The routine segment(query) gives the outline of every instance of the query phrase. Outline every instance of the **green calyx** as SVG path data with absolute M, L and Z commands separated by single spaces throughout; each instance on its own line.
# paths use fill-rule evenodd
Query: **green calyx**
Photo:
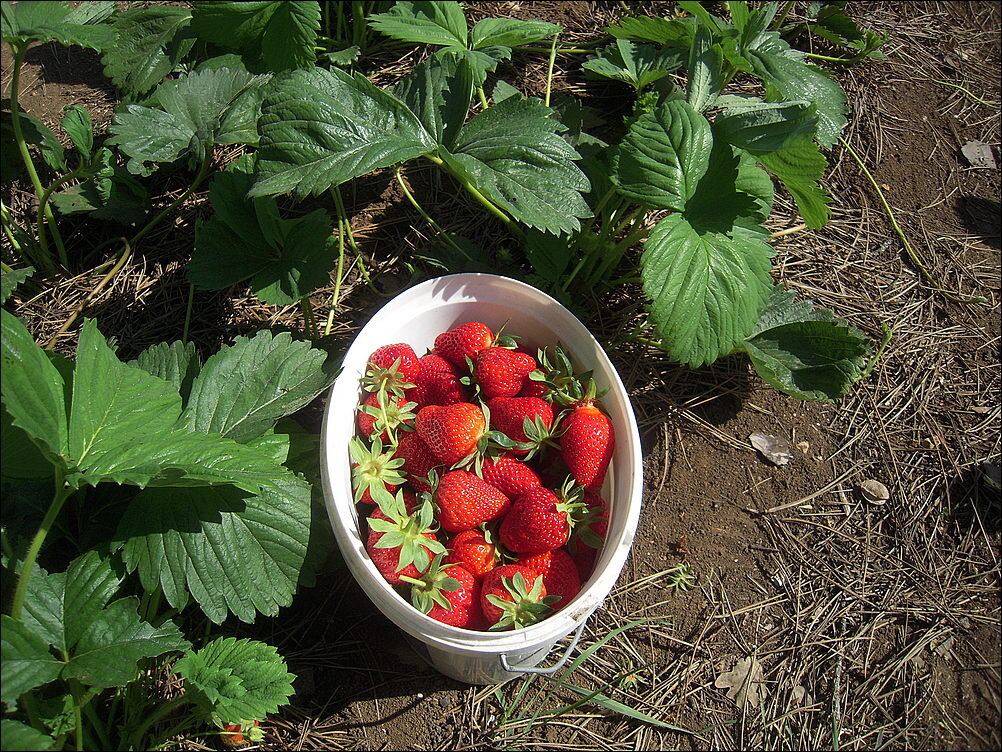
M 386 404 L 386 395 L 391 394 L 398 397 L 405 397 L 405 390 L 412 388 L 416 385 L 405 380 L 399 369 L 402 360 L 399 356 L 389 367 L 379 367 L 370 363 L 366 373 L 362 380 L 363 389 L 369 392 L 374 392 L 380 394 L 380 404 Z
M 434 510 L 430 503 L 425 502 L 419 503 L 411 513 L 407 512 L 402 490 L 394 496 L 382 489 L 371 492 L 380 509 L 387 519 L 370 517 L 368 521 L 370 529 L 382 534 L 375 544 L 375 548 L 399 548 L 399 556 L 396 571 L 400 571 L 413 564 L 419 572 L 426 572 L 430 566 L 432 554 L 446 554 L 446 547 L 440 542 L 427 536 L 434 532 Z
M 394 398 L 388 401 L 383 399 L 384 395 L 380 392 L 379 399 L 379 406 L 364 405 L 359 408 L 361 412 L 376 418 L 373 424 L 372 436 L 382 436 L 384 430 L 387 434 L 390 444 L 396 446 L 396 431 L 406 424 L 414 421 L 416 417 L 415 410 L 417 403 L 410 401 L 400 406 Z
M 539 622 L 553 612 L 552 604 L 559 600 L 559 596 L 548 596 L 542 597 L 543 579 L 541 575 L 535 577 L 530 588 L 520 571 L 510 578 L 502 577 L 501 584 L 510 596 L 511 600 L 492 594 L 486 596 L 489 602 L 501 610 L 502 614 L 496 623 L 489 628 L 492 631 L 523 628 Z
M 398 486 L 403 484 L 405 480 L 399 469 L 404 463 L 403 458 L 394 458 L 392 450 L 384 452 L 382 441 L 376 434 L 369 448 L 357 437 L 351 439 L 349 443 L 349 452 L 353 462 L 352 477 L 353 498 L 355 502 L 359 502 L 367 488 L 375 500 L 377 491 L 385 492 L 385 485 Z
M 441 564 L 445 555 L 438 553 L 419 579 L 406 576 L 400 576 L 403 580 L 411 584 L 411 602 L 420 612 L 428 614 L 436 603 L 448 611 L 452 611 L 452 605 L 444 594 L 448 592 L 457 592 L 461 587 L 461 582 L 448 575 L 448 570 L 456 564 Z

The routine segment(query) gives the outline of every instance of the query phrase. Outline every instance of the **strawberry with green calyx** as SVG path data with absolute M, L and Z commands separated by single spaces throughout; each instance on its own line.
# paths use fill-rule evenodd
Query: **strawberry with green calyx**
M 405 498 L 402 491 L 393 496 L 384 490 L 373 491 L 373 497 L 378 501 L 378 507 L 368 520 L 370 530 L 367 540 L 366 549 L 375 566 L 389 583 L 396 585 L 405 583 L 401 576 L 417 578 L 428 569 L 433 554 L 446 554 L 445 546 L 439 541 L 433 529 L 434 511 L 430 502 L 416 503 Z
M 446 466 L 451 467 L 474 454 L 479 444 L 488 432 L 489 418 L 483 407 L 469 403 L 458 403 L 447 406 L 427 406 L 418 411 L 415 425 L 418 434 L 436 457 Z
M 461 370 L 466 368 L 466 358 L 472 358 L 481 350 L 495 344 L 495 336 L 491 329 L 483 323 L 475 321 L 470 321 L 437 335 L 431 352 L 444 358 Z
M 367 438 L 371 438 L 373 434 L 378 435 L 382 440 L 395 445 L 397 433 L 399 428 L 414 421 L 416 417 L 414 411 L 418 404 L 405 398 L 389 395 L 383 401 L 379 393 L 375 393 L 368 396 L 359 408 L 357 415 L 357 423 L 360 433 Z
M 573 404 L 581 395 L 581 382 L 591 378 L 592 372 L 588 371 L 575 375 L 572 363 L 561 345 L 557 343 L 553 348 L 552 357 L 544 347 L 536 351 L 539 368 L 529 374 L 529 382 L 519 396 L 536 396 L 561 405 Z
M 511 452 L 507 452 L 494 456 L 489 456 L 483 460 L 478 469 L 481 476 L 490 484 L 512 499 L 516 498 L 526 491 L 542 486 L 539 475 L 522 459 L 518 458 Z
M 598 490 L 602 485 L 615 449 L 615 431 L 611 420 L 597 405 L 596 388 L 593 381 L 589 381 L 583 397 L 575 402 L 568 413 L 562 418 L 559 442 L 561 455 L 575 481 L 588 490 Z
M 542 620 L 553 612 L 552 605 L 559 597 L 547 595 L 542 576 L 530 569 L 516 564 L 498 566 L 485 575 L 481 584 L 481 607 L 491 632 L 528 627 Z
M 238 723 L 222 724 L 219 740 L 222 746 L 231 749 L 241 748 L 251 743 L 261 743 L 264 739 L 264 733 L 258 720 L 244 721 Z
M 581 588 L 581 575 L 575 562 L 569 553 L 563 548 L 559 548 L 543 553 L 519 558 L 516 563 L 535 571 L 543 577 L 543 583 L 548 595 L 557 596 L 558 600 L 553 602 L 553 610 L 559 610 L 568 604 L 577 594 Z
M 373 494 L 377 489 L 386 492 L 388 488 L 400 486 L 406 481 L 400 470 L 405 460 L 395 457 L 393 450 L 384 452 L 382 440 L 377 436 L 372 442 L 371 447 L 367 447 L 359 438 L 353 437 L 349 442 L 349 451 L 353 462 L 351 478 L 354 502 L 374 503 Z
M 493 538 L 493 534 L 487 529 L 475 528 L 461 531 L 455 534 L 447 544 L 448 554 L 445 559 L 446 564 L 460 564 L 478 580 L 499 564 L 499 554 Z
M 435 468 L 442 465 L 416 431 L 404 431 L 399 437 L 392 457 L 402 460 L 402 464 L 399 468 L 409 485 L 416 491 L 431 491 L 432 485 L 429 479 Z
M 488 407 L 491 420 L 491 428 L 506 436 L 515 445 L 510 448 L 513 453 L 523 455 L 528 459 L 535 455 L 540 449 L 553 436 L 554 422 L 553 409 L 546 400 L 534 397 L 498 397 L 488 401 Z
M 434 502 L 438 509 L 438 521 L 443 530 L 454 532 L 471 529 L 496 519 L 507 512 L 511 504 L 507 496 L 475 474 L 465 470 L 459 469 L 447 472 L 439 480 L 434 492 Z
M 514 500 L 509 511 L 502 520 L 499 529 L 500 540 L 507 549 L 518 554 L 529 555 L 536 554 L 564 546 L 569 539 L 573 524 L 573 516 L 582 504 L 580 493 L 569 483 L 561 489 L 560 495 L 542 487 L 528 491 Z
M 398 343 L 383 346 L 374 351 L 369 357 L 365 375 L 361 381 L 365 391 L 386 395 L 404 396 L 405 391 L 412 388 L 420 369 L 417 356 L 412 347 L 405 343 Z
M 576 559 L 578 553 L 584 549 L 590 549 L 593 554 L 603 546 L 608 527 L 608 514 L 606 502 L 601 495 L 594 491 L 584 490 L 582 499 L 584 503 L 583 507 L 578 507 L 573 514 L 573 532 L 568 544 L 568 550 Z
M 480 350 L 471 362 L 472 380 L 476 385 L 482 398 L 486 400 L 501 397 L 515 397 L 529 381 L 529 374 L 537 369 L 537 364 L 532 355 L 518 350 L 497 346 L 492 346 Z
M 444 562 L 442 555 L 436 555 L 425 572 L 418 579 L 403 575 L 402 580 L 411 585 L 411 602 L 419 611 L 440 622 L 465 629 L 482 629 L 485 625 L 480 604 L 480 586 L 478 580 L 463 565 Z

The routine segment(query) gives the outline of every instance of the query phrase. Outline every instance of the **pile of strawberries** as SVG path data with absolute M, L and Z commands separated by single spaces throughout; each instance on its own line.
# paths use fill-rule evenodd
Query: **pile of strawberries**
M 388 582 L 407 592 L 415 608 L 440 622 L 471 630 L 507 630 L 532 625 L 568 604 L 590 574 L 607 529 L 607 508 L 600 492 L 616 444 L 612 422 L 602 409 L 591 373 L 574 374 L 570 359 L 558 344 L 530 354 L 514 338 L 471 320 L 437 336 L 430 352 L 419 357 L 408 343 L 384 345 L 370 355 L 362 386 L 367 395 L 356 411 L 357 434 L 350 443 L 354 500 L 362 506 L 368 521 L 367 553 Z

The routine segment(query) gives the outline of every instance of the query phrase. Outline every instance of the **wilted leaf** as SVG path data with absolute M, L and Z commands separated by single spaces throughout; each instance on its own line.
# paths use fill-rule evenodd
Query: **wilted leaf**
M 756 657 L 750 656 L 739 661 L 732 670 L 717 677 L 714 683 L 715 687 L 727 690 L 727 697 L 735 702 L 740 708 L 747 703 L 756 709 L 768 696 L 763 669 Z

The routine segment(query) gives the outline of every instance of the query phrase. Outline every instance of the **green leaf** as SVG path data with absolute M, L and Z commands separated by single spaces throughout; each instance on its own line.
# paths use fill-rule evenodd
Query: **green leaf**
M 704 27 L 700 27 L 696 33 L 690 52 L 688 67 L 687 100 L 696 112 L 700 112 L 713 105 L 725 82 L 723 71 L 724 54 L 720 44 L 715 42 L 709 31 Z
M 46 752 L 54 748 L 55 740 L 48 735 L 28 725 L 12 719 L 5 718 L 0 721 L 0 734 L 3 740 L 3 749 L 12 752 Z
M 221 289 L 251 277 L 251 290 L 263 302 L 278 305 L 295 303 L 328 283 L 335 260 L 334 244 L 329 217 L 322 208 L 295 219 L 279 218 L 277 202 L 271 197 L 244 198 L 253 184 L 254 155 L 245 155 L 218 174 L 210 191 L 210 201 L 217 213 L 199 225 L 194 251 L 188 270 L 191 281 L 200 289 Z
M 713 145 L 710 125 L 703 116 L 685 102 L 672 100 L 637 118 L 614 155 L 612 178 L 622 195 L 648 205 L 681 211 L 695 192 L 697 184 L 707 169 L 708 158 Z
M 838 139 L 846 123 L 846 98 L 841 86 L 819 69 L 789 57 L 760 50 L 751 50 L 748 54 L 757 74 L 765 81 L 770 92 L 769 100 L 807 100 L 816 104 L 818 121 L 816 138 L 823 147 L 830 148 Z
M 542 232 L 530 228 L 525 234 L 525 249 L 526 257 L 537 274 L 548 282 L 553 283 L 559 281 L 566 270 L 571 258 L 571 238 L 566 235 L 556 235 Z
M 474 50 L 492 46 L 502 46 L 511 48 L 539 41 L 562 31 L 560 26 L 540 20 L 522 20 L 510 18 L 484 18 L 476 23 L 472 31 L 470 47 Z
M 35 270 L 33 266 L 29 266 L 17 269 L 4 268 L 0 274 L 0 304 L 5 303 L 15 289 L 34 274 Z
M 661 79 L 680 67 L 685 61 L 682 52 L 676 49 L 661 50 L 651 45 L 635 43 L 626 39 L 617 39 L 615 43 L 603 49 L 601 56 L 586 61 L 581 67 L 595 75 L 628 83 L 638 92 L 645 87 Z
M 123 545 L 122 556 L 130 572 L 137 570 L 147 591 L 161 587 L 169 603 L 178 609 L 187 605 L 189 592 L 209 619 L 219 624 L 231 613 L 244 622 L 253 622 L 257 613 L 273 616 L 283 607 L 291 604 L 306 556 L 311 524 L 311 485 L 287 473 L 258 495 L 247 496 L 231 488 L 217 487 L 202 489 L 151 489 L 138 494 L 129 504 L 114 538 Z
M 93 147 L 94 142 L 92 121 L 89 113 L 83 105 L 73 105 L 64 112 L 61 122 L 62 127 L 69 137 L 80 155 L 85 160 L 89 160 Z
M 25 142 L 36 147 L 46 164 L 55 171 L 63 171 L 67 168 L 65 151 L 55 133 L 36 117 L 19 109 L 19 120 Z M 17 178 L 24 169 L 24 164 L 19 154 L 13 129 L 13 119 L 8 100 L 4 98 L 3 103 L 3 181 L 8 182 Z
M 467 64 L 454 55 L 436 54 L 424 61 L 389 91 L 415 114 L 428 134 L 437 142 L 448 146 L 453 143 L 456 134 L 466 120 L 475 86 L 473 71 Z
M 189 645 L 173 622 L 168 621 L 158 628 L 140 620 L 137 611 L 138 599 L 130 597 L 107 603 L 119 589 L 120 581 L 108 559 L 103 559 L 93 550 L 71 562 L 65 573 L 47 574 L 40 570 L 34 572 L 29 583 L 23 619 L 25 625 L 63 655 L 60 676 L 64 679 L 74 678 L 89 686 L 104 688 L 124 685 L 136 678 L 138 661 L 176 650 L 185 650 Z
M 172 343 L 160 343 L 152 346 L 141 352 L 135 360 L 129 361 L 129 365 L 137 367 L 172 384 L 179 393 L 183 404 L 187 403 L 193 381 L 202 366 L 193 342 L 176 341 Z
M 772 291 L 768 305 L 762 310 L 752 335 L 745 341 L 744 348 L 760 376 L 771 385 L 787 394 L 806 400 L 834 400 L 844 395 L 852 384 L 859 380 L 864 373 L 871 343 L 864 333 L 840 319 L 827 309 L 815 309 L 811 301 L 797 300 L 794 294 L 777 285 Z
M 100 25 L 114 10 L 114 2 L 85 2 L 75 9 L 71 9 L 69 3 L 64 0 L 21 0 L 14 4 L 4 3 L 2 39 L 12 44 L 25 44 L 33 41 L 42 42 L 55 41 L 66 46 L 77 45 L 100 50 L 115 42 L 115 33 L 110 26 Z
M 587 178 L 574 162 L 580 156 L 557 132 L 565 127 L 550 116 L 553 111 L 537 99 L 511 97 L 478 114 L 461 129 L 451 154 L 443 153 L 443 158 L 452 169 L 471 183 L 486 197 L 525 224 L 551 233 L 570 232 L 579 228 L 578 218 L 589 216 L 590 211 L 581 194 L 591 188 Z
M 256 108 L 254 97 L 244 95 L 252 88 L 262 83 L 264 79 L 244 72 L 222 68 L 197 71 L 163 83 L 154 92 L 160 108 L 130 104 L 113 116 L 108 143 L 117 145 L 122 152 L 131 158 L 130 172 L 148 174 L 146 163 L 175 161 L 183 156 L 191 156 L 198 161 L 203 160 L 215 144 L 240 143 L 254 143 L 256 136 L 252 129 Z
M 207 433 L 219 433 L 240 442 L 245 442 L 257 437 L 274 426 L 277 420 L 302 408 L 332 383 L 336 373 L 326 364 L 327 356 L 324 351 L 312 348 L 308 342 L 293 341 L 288 331 L 273 336 L 271 332 L 262 329 L 251 338 L 237 337 L 233 346 L 223 348 L 207 360 L 193 385 L 188 406 L 182 419 L 190 429 Z
M 227 637 L 214 640 L 196 652 L 189 652 L 175 664 L 174 671 L 184 678 L 186 688 L 205 711 L 218 718 L 223 724 L 264 718 L 286 704 L 293 692 L 292 681 L 295 677 L 287 671 L 286 664 L 274 647 L 257 641 Z
M 721 141 L 715 141 L 707 162 L 705 173 L 697 185 L 695 192 L 686 205 L 684 214 L 687 221 L 699 232 L 709 231 L 727 233 L 737 224 L 757 231 L 770 214 L 774 195 L 773 183 L 768 173 L 757 166 L 754 157 Z
M 1 310 L 0 317 L 2 328 L 2 355 L 3 377 L 0 381 L 0 394 L 14 424 L 25 431 L 53 461 L 68 451 L 68 428 L 63 377 L 44 352 L 35 342 L 18 318 L 6 310 Z
M 714 31 L 719 32 L 725 28 L 725 23 L 720 19 L 713 15 L 704 7 L 702 3 L 695 0 L 680 0 L 677 4 L 678 8 L 692 15 L 709 31 Z
M 771 173 L 781 180 L 794 199 L 804 221 L 810 228 L 819 229 L 827 224 L 830 214 L 829 205 L 831 198 L 821 182 L 828 164 L 816 143 L 807 135 L 801 135 L 793 140 L 782 150 L 757 155 L 758 161 Z
M 290 69 L 312 67 L 316 61 L 315 45 L 320 28 L 321 12 L 319 3 L 315 1 L 286 0 L 233 2 L 215 0 L 207 1 L 195 1 L 192 6 L 192 28 L 200 38 L 224 48 L 238 51 L 255 62 L 262 71 L 278 72 Z
M 412 112 L 394 96 L 377 88 L 360 74 L 350 75 L 337 69 L 327 71 L 319 68 L 289 72 L 276 77 L 267 89 L 259 122 L 261 138 L 257 164 L 257 181 L 250 192 L 251 196 L 271 195 L 293 191 L 299 198 L 318 194 L 355 177 L 423 154 L 434 148 L 435 141 Z
M 463 75 L 468 76 L 475 87 L 483 86 L 488 73 L 495 70 L 499 62 L 510 58 L 512 49 L 502 46 L 493 46 L 475 50 L 457 47 L 447 47 L 436 52 L 434 57 L 454 60 L 465 71 Z
M 817 119 L 813 103 L 806 100 L 798 100 L 786 102 L 765 102 L 754 97 L 729 96 L 718 99 L 717 105 L 724 105 L 724 110 L 714 119 L 713 130 L 715 135 L 731 144 L 754 154 L 760 154 L 781 150 L 800 136 L 812 137 L 817 126 Z
M 650 315 L 663 346 L 674 359 L 694 367 L 709 363 L 734 351 L 752 331 L 759 311 L 765 303 L 772 283 L 770 275 L 772 249 L 761 234 L 736 224 L 729 233 L 699 232 L 680 214 L 670 214 L 655 226 L 645 244 L 641 262 L 641 271 L 645 293 L 652 302 Z
M 14 425 L 11 417 L 5 408 L 0 413 L 0 475 L 6 481 L 18 481 L 39 480 L 52 478 L 54 474 L 54 463 L 47 458 L 23 430 Z
M 188 8 L 171 5 L 154 5 L 130 8 L 117 15 L 113 23 L 116 34 L 116 43 L 103 51 L 102 60 L 105 73 L 118 88 L 133 96 L 145 95 L 171 73 L 193 45 L 194 37 L 190 30 L 191 12 Z
M 135 225 L 146 217 L 147 192 L 143 185 L 118 164 L 115 156 L 110 149 L 100 147 L 93 159 L 91 167 L 93 173 L 88 179 L 54 194 L 49 198 L 62 214 L 89 213 L 93 219 L 108 219 L 127 225 Z
M 622 38 L 680 48 L 689 49 L 694 38 L 697 26 L 695 19 L 691 18 L 671 19 L 645 16 L 623 18 L 617 24 L 606 27 L 605 31 L 615 38 Z
M 27 691 L 43 685 L 58 678 L 62 667 L 61 662 L 57 661 L 49 649 L 49 644 L 23 623 L 4 613 L 0 618 L 2 625 L 0 632 L 0 662 L 2 662 L 3 678 L 0 700 L 6 704 L 14 703 L 20 695 Z M 5 733 L 3 747 L 8 747 Z
M 469 33 L 468 26 L 461 5 L 451 0 L 443 2 L 398 2 L 385 13 L 372 14 L 368 18 L 371 27 L 397 40 L 413 44 L 428 44 L 466 47 Z

